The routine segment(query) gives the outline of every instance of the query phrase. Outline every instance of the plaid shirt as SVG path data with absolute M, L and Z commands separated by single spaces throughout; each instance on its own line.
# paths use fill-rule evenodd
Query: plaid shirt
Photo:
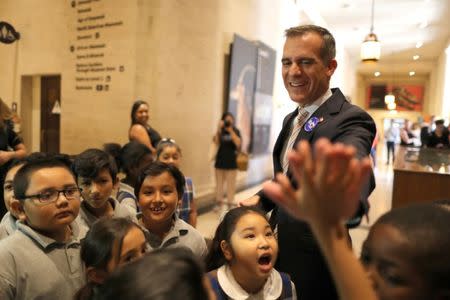
M 188 223 L 189 223 L 189 214 L 191 210 L 191 202 L 193 201 L 194 197 L 194 189 L 192 181 L 193 180 L 189 177 L 185 177 L 185 188 L 181 203 L 182 204 L 178 207 L 177 211 L 179 218 Z

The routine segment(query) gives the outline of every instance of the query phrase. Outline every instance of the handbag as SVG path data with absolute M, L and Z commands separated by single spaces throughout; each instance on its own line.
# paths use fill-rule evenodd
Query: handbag
M 238 170 L 243 171 L 247 171 L 248 167 L 249 160 L 249 156 L 248 154 L 241 151 L 240 151 L 237 153 L 236 160 Z

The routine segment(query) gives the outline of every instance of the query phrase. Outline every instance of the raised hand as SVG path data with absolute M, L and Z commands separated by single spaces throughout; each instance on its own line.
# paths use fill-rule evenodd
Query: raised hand
M 353 216 L 358 205 L 361 189 L 367 180 L 371 169 L 369 157 L 359 161 L 355 156 L 355 151 L 353 147 L 340 144 L 331 144 L 327 139 L 319 139 L 314 146 L 314 157 L 309 142 L 302 141 L 298 144 L 296 150 L 289 153 L 290 169 L 300 188 L 294 189 L 286 175 L 278 174 L 275 182 L 268 182 L 264 184 L 264 192 L 287 211 L 295 217 L 312 223 L 316 222 L 336 224 Z

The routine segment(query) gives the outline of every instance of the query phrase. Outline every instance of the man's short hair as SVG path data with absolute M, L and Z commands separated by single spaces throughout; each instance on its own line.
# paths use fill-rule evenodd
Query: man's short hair
M 99 172 L 105 169 L 109 172 L 114 183 L 116 178 L 118 170 L 114 158 L 106 152 L 99 149 L 87 149 L 78 155 L 75 159 L 73 163 L 73 171 L 77 177 L 82 177 L 94 180 L 98 176 Z
M 436 126 L 440 125 L 444 125 L 445 122 L 444 119 L 438 119 L 440 120 L 436 120 L 435 123 Z
M 28 162 L 21 168 L 18 171 L 13 180 L 14 196 L 17 200 L 22 200 L 26 198 L 26 193 L 30 183 L 30 179 L 33 174 L 41 169 L 48 168 L 53 168 L 60 167 L 68 170 L 72 175 L 76 181 L 75 175 L 73 173 L 71 167 L 71 161 L 67 155 L 59 154 L 52 155 L 48 154 L 49 155 L 42 156 Z
M 322 37 L 323 42 L 322 46 L 320 50 L 320 57 L 324 64 L 328 64 L 331 60 L 335 58 L 336 54 L 336 45 L 335 40 L 332 34 L 325 28 L 315 25 L 302 25 L 290 28 L 285 30 L 285 34 L 286 38 L 296 37 L 298 36 L 302 36 L 308 33 L 315 33 Z

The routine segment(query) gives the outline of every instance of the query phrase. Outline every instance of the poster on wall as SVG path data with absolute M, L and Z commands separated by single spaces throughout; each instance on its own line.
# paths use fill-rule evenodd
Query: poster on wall
M 272 101 L 275 69 L 276 57 L 276 51 L 265 44 L 261 42 L 257 42 L 258 50 L 255 95 L 253 120 L 252 143 L 251 148 L 253 154 L 261 154 L 266 153 L 271 150 L 269 146 L 270 138 L 270 133 L 272 118 Z
M 250 152 L 251 139 L 253 106 L 256 78 L 257 47 L 253 42 L 245 39 L 236 34 L 231 48 L 231 64 L 229 82 L 228 110 L 235 116 L 235 125 L 240 131 L 242 143 L 241 150 L 245 152 Z
M 419 84 L 420 85 L 408 84 L 397 84 L 393 85 L 383 84 L 374 84 L 367 87 L 366 92 L 366 105 L 368 109 L 387 109 L 384 100 L 385 95 L 389 94 L 393 94 L 395 96 L 396 110 L 401 111 L 415 111 L 420 112 L 423 108 L 424 86 Z
M 272 116 L 272 101 L 275 67 L 276 51 L 263 43 L 259 41 L 255 42 L 247 40 L 235 34 L 233 43 L 231 49 L 231 56 L 229 86 L 229 93 L 227 106 L 228 110 L 235 116 L 236 122 L 236 127 L 240 130 L 242 142 L 241 150 L 248 153 L 260 154 L 269 152 L 270 131 Z

